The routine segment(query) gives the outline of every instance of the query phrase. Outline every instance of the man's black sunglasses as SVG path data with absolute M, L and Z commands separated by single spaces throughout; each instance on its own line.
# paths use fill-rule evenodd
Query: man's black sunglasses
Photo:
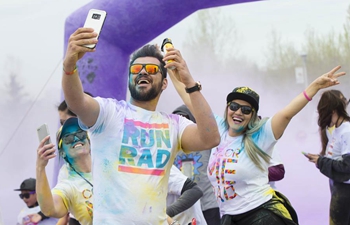
M 19 194 L 19 196 L 22 200 L 24 198 L 28 199 L 29 198 L 31 194 L 35 194 L 35 191 L 32 191 L 28 193 L 23 193 Z

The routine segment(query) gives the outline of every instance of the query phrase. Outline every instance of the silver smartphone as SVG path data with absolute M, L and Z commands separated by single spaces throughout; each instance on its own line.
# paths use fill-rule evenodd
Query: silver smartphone
M 95 9 L 90 9 L 87 16 L 86 21 L 85 19 L 84 27 L 89 28 L 93 28 L 94 30 L 98 35 L 96 38 L 97 40 L 99 36 L 105 20 L 107 15 L 106 11 Z M 89 45 L 84 45 L 85 47 L 90 48 L 92 49 L 96 47 L 96 44 L 91 44 Z
M 45 137 L 49 135 L 49 130 L 47 124 L 45 124 L 41 125 L 41 126 L 37 128 L 37 132 L 39 140 L 40 143 Z M 49 137 L 48 141 L 45 142 L 45 145 L 52 143 L 51 142 L 50 138 Z

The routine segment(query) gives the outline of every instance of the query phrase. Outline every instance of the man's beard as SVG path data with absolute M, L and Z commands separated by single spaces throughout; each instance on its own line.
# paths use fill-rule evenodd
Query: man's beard
M 162 82 L 161 82 L 157 85 L 152 85 L 151 89 L 147 91 L 144 90 L 147 88 L 142 88 L 137 91 L 136 86 L 129 82 L 129 89 L 132 99 L 139 101 L 149 101 L 155 99 L 159 94 L 162 90 Z

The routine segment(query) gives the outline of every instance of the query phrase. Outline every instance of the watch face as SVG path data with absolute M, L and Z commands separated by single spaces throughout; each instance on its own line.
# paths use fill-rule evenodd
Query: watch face
M 197 83 L 199 90 L 202 90 L 202 86 L 200 82 L 197 82 Z

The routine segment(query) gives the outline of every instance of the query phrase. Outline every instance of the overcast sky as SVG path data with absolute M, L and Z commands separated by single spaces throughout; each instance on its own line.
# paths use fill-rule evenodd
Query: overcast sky
M 24 87 L 26 93 L 33 99 L 43 90 L 40 99 L 48 98 L 47 107 L 53 112 L 44 112 L 51 115 L 52 119 L 48 121 L 51 133 L 55 133 L 57 122 L 57 117 L 54 105 L 59 102 L 61 86 L 61 68 L 63 53 L 64 24 L 65 18 L 78 8 L 90 1 L 86 0 L 0 0 L 0 28 L 1 32 L 0 59 L 0 96 L 3 92 L 5 83 L 8 83 L 8 75 L 10 71 L 19 72 L 19 80 Z M 296 44 L 302 53 L 301 47 L 304 40 L 305 29 L 312 28 L 319 33 L 327 33 L 332 29 L 337 33 L 341 31 L 346 18 L 346 12 L 350 3 L 349 0 L 271 0 L 223 7 L 222 15 L 228 14 L 233 17 L 239 34 L 239 52 L 260 65 L 264 65 L 264 53 L 273 28 L 282 35 L 283 40 Z M 6 174 L 13 180 L 8 180 L 8 186 L 3 186 L 3 182 L 0 182 L 0 209 L 6 224 L 14 224 L 14 219 L 19 211 L 23 204 L 16 195 L 12 195 L 12 189 L 18 186 L 24 175 L 16 173 L 8 174 L 0 162 L 1 178 Z M 171 37 L 178 49 L 186 41 L 184 33 L 193 24 L 194 18 L 190 16 L 150 42 L 160 44 L 165 37 Z M 29 134 L 21 131 L 27 128 L 33 137 L 34 143 L 30 154 L 33 161 L 21 164 L 22 167 L 34 168 L 36 140 L 35 125 L 43 122 L 40 114 L 41 110 L 34 107 L 33 111 L 36 115 L 24 120 L 24 124 L 37 117 L 38 121 L 31 121 L 32 127 L 28 128 L 24 126 L 18 133 L 27 135 Z M 3 155 L 14 159 L 10 146 Z M 16 198 L 11 209 L 4 203 Z M 9 57 L 13 57 L 18 64 L 8 64 Z M 323 206 L 322 217 L 327 219 L 327 213 Z M 289 177 L 294 176 L 290 169 Z M 326 184 L 323 188 L 328 192 Z M 316 175 L 322 176 L 315 170 Z M 5 195 L 9 199 L 2 199 Z M 1 151 L 4 146 L 0 146 Z
M 0 76 L 2 81 L 6 81 L 9 68 L 5 64 L 9 55 L 15 57 L 21 64 L 20 69 L 20 80 L 25 83 L 25 88 L 32 97 L 36 96 L 49 79 L 51 74 L 54 73 L 46 88 L 56 88 L 60 84 L 61 60 L 63 56 L 63 35 L 65 18 L 77 8 L 89 2 L 88 0 L 62 0 L 58 1 L 38 0 L 0 0 L 0 28 L 2 32 L 0 51 Z M 223 14 L 228 14 L 234 18 L 239 35 L 240 53 L 260 64 L 264 64 L 264 52 L 273 28 L 280 33 L 285 41 L 289 41 L 300 45 L 304 39 L 304 33 L 307 28 L 312 27 L 318 32 L 325 33 L 332 29 L 340 32 L 346 17 L 346 11 L 350 3 L 348 0 L 272 0 L 227 6 L 223 8 Z M 190 16 L 152 41 L 160 44 L 165 36 L 171 37 L 178 47 L 184 42 L 184 31 L 188 29 L 190 24 L 193 24 L 193 17 Z

